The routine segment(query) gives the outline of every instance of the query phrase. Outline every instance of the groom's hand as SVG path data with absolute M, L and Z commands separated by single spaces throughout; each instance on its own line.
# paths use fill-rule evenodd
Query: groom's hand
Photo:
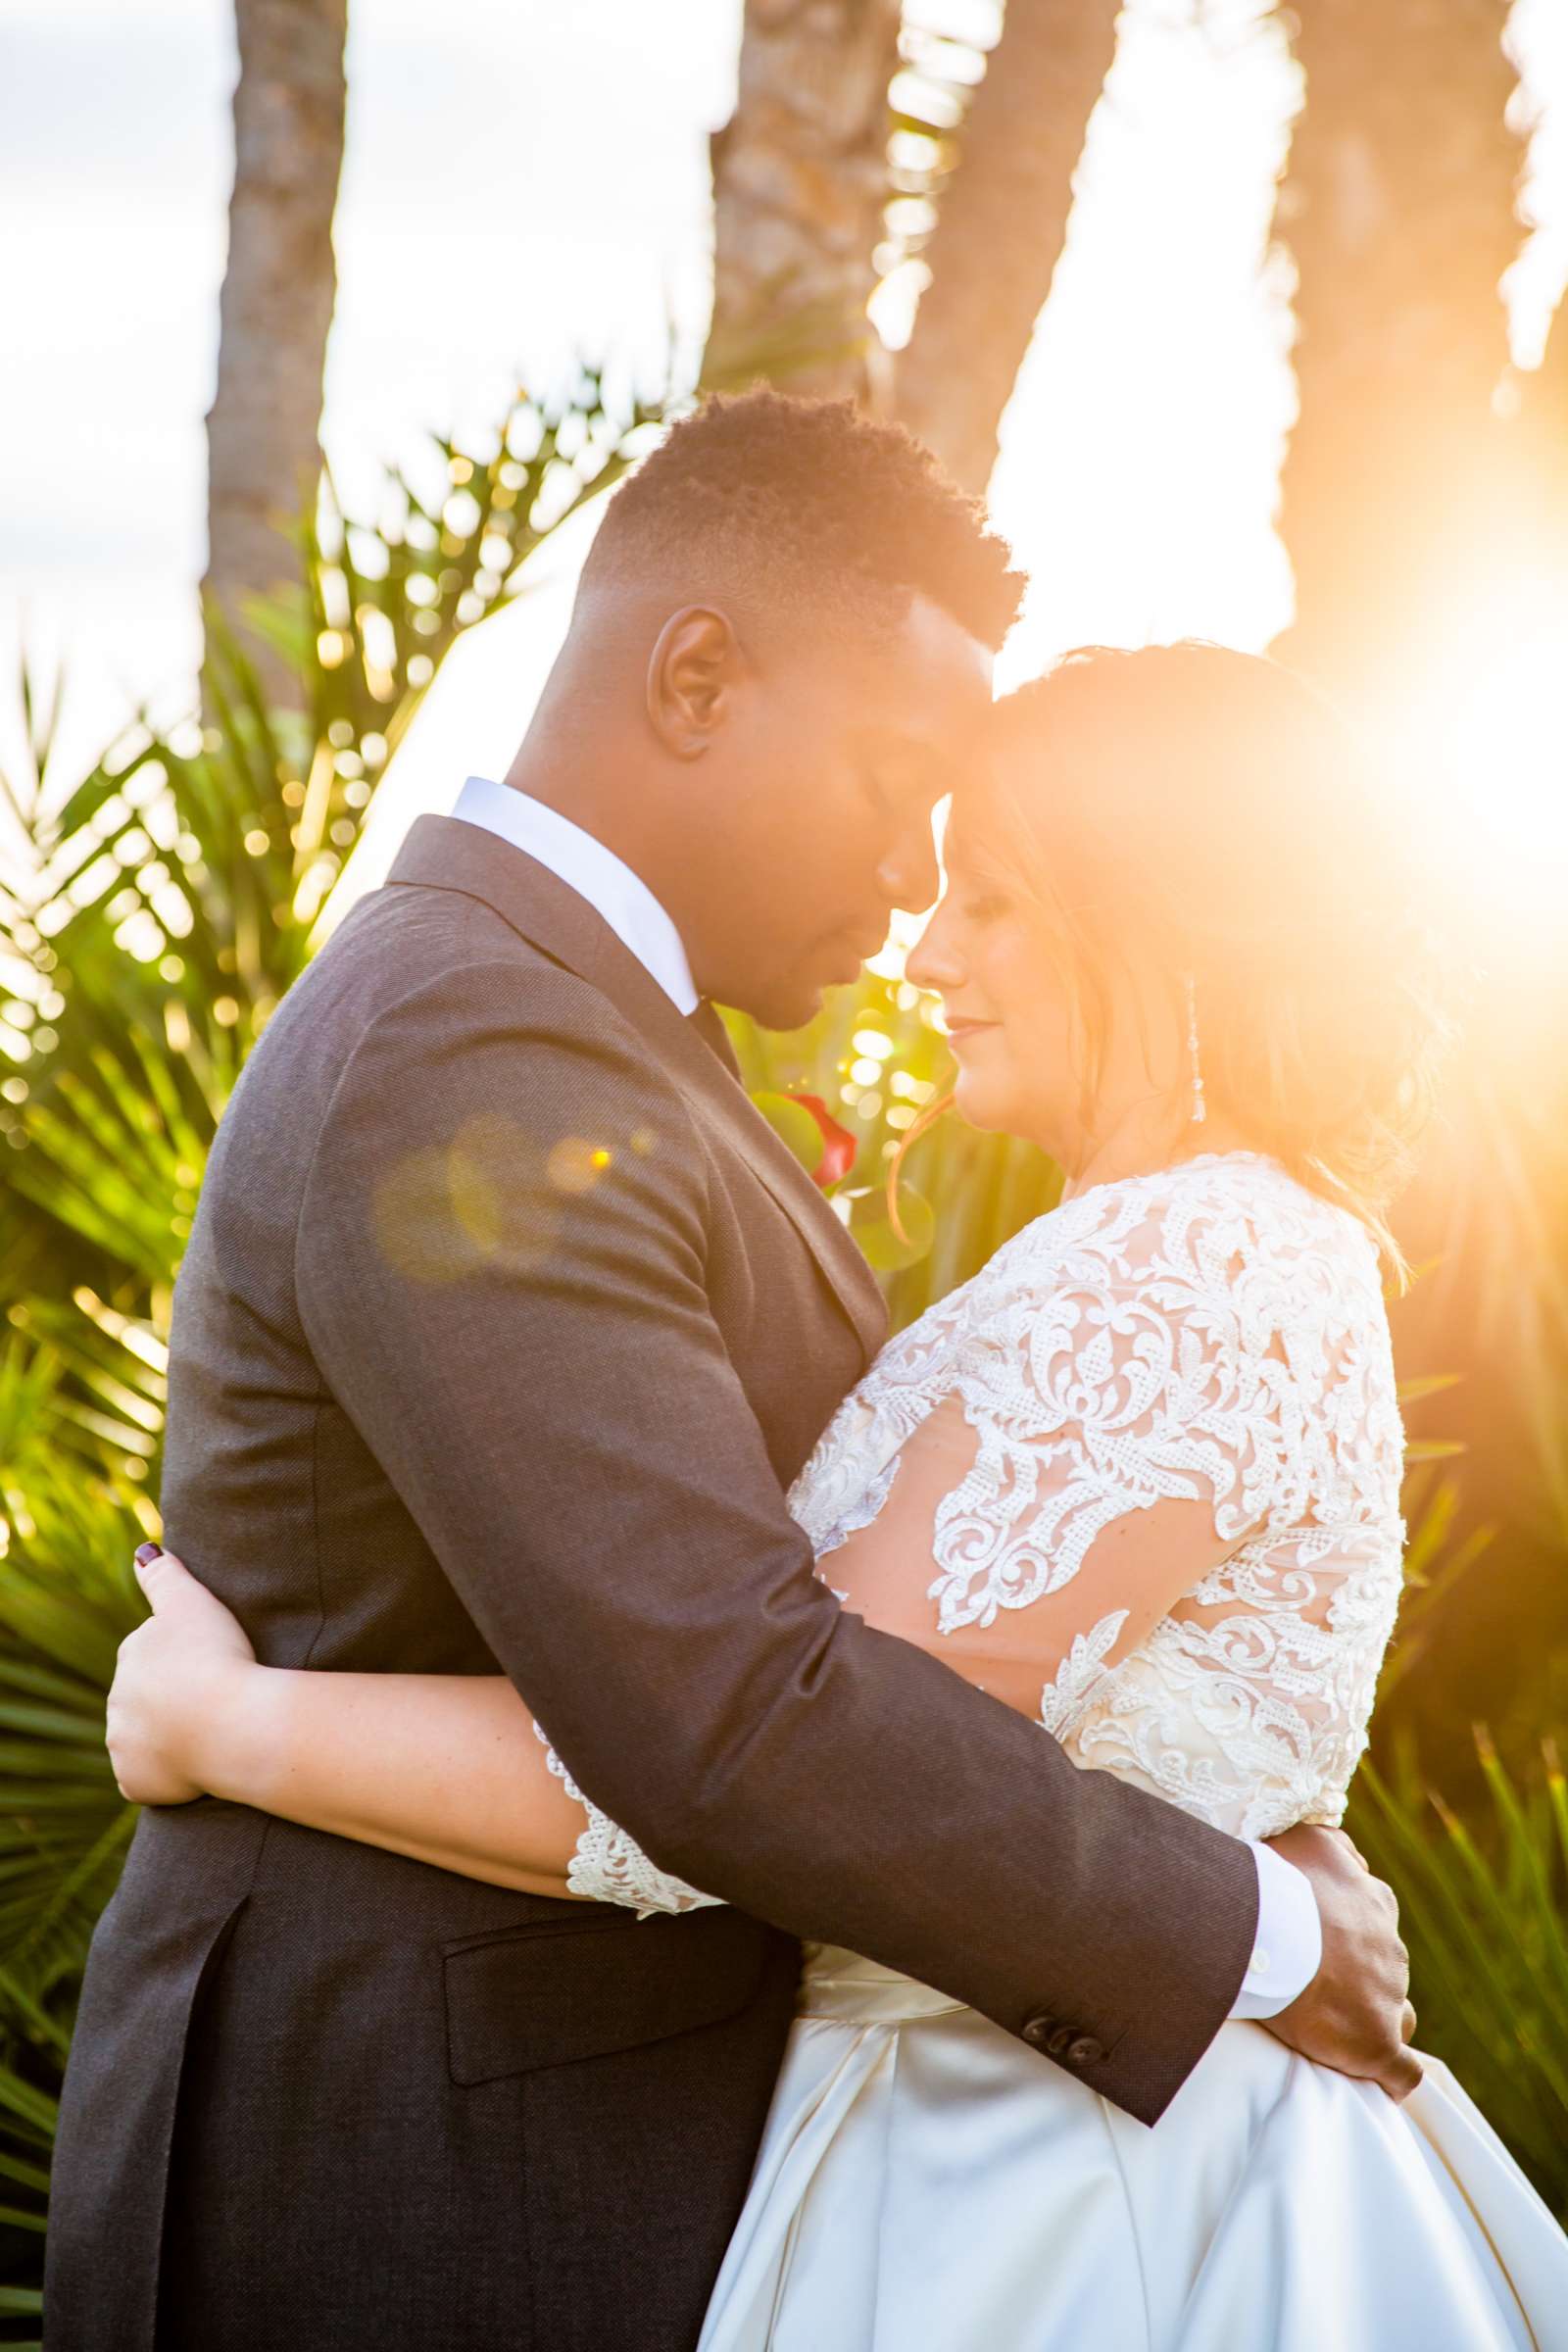
M 1396 2100 L 1406 2098 L 1421 2081 L 1422 2065 L 1407 2045 L 1416 2024 L 1408 1996 L 1408 1954 L 1398 1936 L 1397 1903 L 1390 1887 L 1375 1878 L 1349 1838 L 1341 1831 L 1298 1826 L 1268 1843 L 1308 1878 L 1316 1896 L 1322 1931 L 1322 1959 L 1317 1974 L 1297 2000 L 1267 2022 L 1268 2030 L 1301 2054 L 1343 2073 L 1376 2082 Z

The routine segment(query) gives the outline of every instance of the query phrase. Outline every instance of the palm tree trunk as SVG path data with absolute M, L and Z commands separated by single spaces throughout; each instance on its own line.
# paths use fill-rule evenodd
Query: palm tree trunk
M 1372 702 L 1424 683 L 1445 631 L 1460 628 L 1460 608 L 1494 524 L 1505 440 L 1494 415 L 1494 394 L 1507 361 L 1506 318 L 1497 282 L 1521 241 L 1513 205 L 1523 155 L 1504 114 L 1517 77 L 1501 47 L 1508 0 L 1294 0 L 1295 47 L 1307 83 L 1279 212 L 1298 268 L 1297 369 L 1300 408 L 1283 477 L 1283 530 L 1297 576 L 1298 619 L 1280 648 L 1288 659 Z
M 1064 245 L 1084 133 L 1115 53 L 1118 0 L 1008 0 L 1004 29 L 959 132 L 959 161 L 939 200 L 936 225 L 923 255 L 932 273 L 897 374 L 898 411 L 910 429 L 930 444 L 956 478 L 977 496 L 984 494 L 996 460 L 999 425 Z
M 331 227 L 341 165 L 346 96 L 344 57 L 347 0 L 235 0 L 240 71 L 234 98 L 235 171 L 229 217 L 229 250 L 220 302 L 220 338 L 217 391 L 208 418 L 210 548 L 204 590 L 237 622 L 243 601 L 293 577 L 297 565 L 287 533 L 317 478 L 323 364 L 336 288 Z M 281 701 L 298 697 L 291 673 L 253 639 L 246 640 L 270 693 Z
M 712 143 L 715 215 L 715 305 L 703 372 L 710 383 L 744 382 L 759 374 L 810 394 L 866 398 L 879 347 L 866 316 L 888 191 L 889 86 L 897 66 L 900 0 L 746 0 L 737 110 Z

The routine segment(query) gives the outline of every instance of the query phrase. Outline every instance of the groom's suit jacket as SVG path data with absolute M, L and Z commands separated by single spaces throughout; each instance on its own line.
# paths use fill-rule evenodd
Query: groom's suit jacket
M 1102 1773 L 1079 1774 L 1040 1731 L 923 1654 L 838 1611 L 781 1493 L 885 1335 L 879 1295 L 843 1229 L 715 1053 L 582 900 L 519 851 L 455 819 L 420 819 L 384 889 L 361 904 L 282 1004 L 250 1060 L 218 1137 L 175 1302 L 164 1509 L 170 1542 L 236 1610 L 269 1664 L 511 1676 L 577 1780 L 661 1864 L 732 1905 L 662 1918 L 512 1892 L 214 1800 L 145 1814 L 92 1953 L 60 2124 L 46 2304 L 49 2352 L 657 2352 L 690 2345 L 745 2188 L 789 2017 L 800 1936 L 851 1946 L 967 2001 L 1145 2121 L 1156 2118 L 1225 2017 L 1251 1946 L 1257 1877 L 1248 1849 Z

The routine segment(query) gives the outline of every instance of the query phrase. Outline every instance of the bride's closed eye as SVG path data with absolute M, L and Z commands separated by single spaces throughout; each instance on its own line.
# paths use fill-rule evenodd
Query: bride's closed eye
M 958 908 L 965 921 L 975 925 L 984 925 L 999 919 L 1010 910 L 1012 901 L 1004 893 L 997 890 L 977 889 L 959 896 Z

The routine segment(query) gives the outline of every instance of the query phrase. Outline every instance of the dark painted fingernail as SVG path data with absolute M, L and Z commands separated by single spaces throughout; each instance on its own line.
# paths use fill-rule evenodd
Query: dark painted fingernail
M 145 1565 L 160 1555 L 163 1548 L 160 1544 L 148 1541 L 137 1546 L 133 1556 L 137 1565 Z

